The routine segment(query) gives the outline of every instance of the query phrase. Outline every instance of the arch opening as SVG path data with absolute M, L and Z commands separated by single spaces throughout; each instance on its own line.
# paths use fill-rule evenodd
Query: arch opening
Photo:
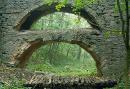
M 50 30 L 54 30 L 69 29 L 75 29 L 80 28 L 78 29 L 87 28 L 92 29 L 91 25 L 87 22 L 88 21 L 80 16 L 75 15 L 75 14 L 60 12 L 54 12 L 54 13 L 41 17 L 40 19 L 33 23 L 30 30 L 35 30 L 35 31 L 39 30 L 37 31 L 43 30 L 47 30 L 45 29 Z
M 34 51 L 30 57 L 28 62 L 27 63 L 26 67 L 31 70 L 35 72 L 35 71 L 44 72 L 54 73 L 61 76 L 96 76 L 97 72 L 97 69 L 95 61 L 92 57 L 91 55 L 78 45 L 76 44 L 71 44 L 60 42 L 52 42 L 54 43 L 49 43 L 45 45 L 38 48 L 38 49 Z

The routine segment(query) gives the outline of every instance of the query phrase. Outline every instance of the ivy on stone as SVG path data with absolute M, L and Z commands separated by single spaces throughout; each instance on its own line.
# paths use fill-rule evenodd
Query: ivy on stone
M 102 1 L 102 0 L 72 0 L 73 1 L 73 6 L 72 7 L 73 8 L 73 11 L 75 13 L 78 12 L 80 9 L 84 8 L 85 5 L 89 5 L 98 2 L 98 1 Z M 52 5 L 53 3 L 57 3 L 57 5 L 55 7 L 57 11 L 60 11 L 61 9 L 62 8 L 65 7 L 65 6 L 69 2 L 69 0 L 43 0 L 44 3 L 47 3 L 47 5 L 49 5 L 49 6 Z M 58 2 L 58 3 L 57 2 Z

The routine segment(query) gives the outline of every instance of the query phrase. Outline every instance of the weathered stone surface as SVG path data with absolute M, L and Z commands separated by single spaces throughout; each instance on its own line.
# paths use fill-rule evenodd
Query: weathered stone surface
M 38 44 L 44 43 L 43 41 L 47 42 L 48 39 L 50 42 L 55 42 L 59 40 L 61 36 L 63 40 L 63 35 L 65 35 L 71 38 L 64 38 L 65 40 L 60 42 L 64 42 L 73 43 L 72 40 L 74 36 L 71 31 L 68 35 L 65 31 L 62 33 L 58 34 L 58 32 L 51 32 L 53 33 L 52 35 L 50 31 L 47 36 L 46 32 L 31 32 L 26 30 L 26 29 L 30 29 L 31 24 L 37 20 L 38 18 L 47 14 L 55 12 L 55 4 L 50 5 L 52 6 L 48 6 L 44 4 L 43 0 L 0 0 L 0 60 L 5 63 L 9 63 L 11 64 L 16 63 L 21 63 L 22 61 L 15 62 L 18 60 L 22 60 L 29 59 L 22 56 L 24 54 L 30 54 L 28 58 L 35 49 L 30 49 L 31 46 L 31 48 L 35 48 L 35 46 L 39 46 Z M 94 53 L 96 57 L 99 56 L 95 60 L 99 66 L 97 67 L 103 75 L 104 76 L 112 77 L 118 79 L 123 75 L 125 67 L 125 62 L 126 53 L 124 44 L 121 35 L 116 35 L 110 34 L 110 35 L 106 40 L 106 38 L 102 36 L 108 31 L 113 32 L 111 31 L 116 30 L 120 31 L 121 27 L 121 23 L 119 21 L 119 16 L 114 13 L 114 0 L 104 0 L 101 2 L 99 2 L 92 5 L 89 5 L 84 8 L 79 12 L 81 12 L 81 16 L 85 18 L 91 24 L 93 28 L 99 31 L 100 31 L 100 35 L 95 35 L 89 34 L 92 32 L 85 32 L 83 35 L 82 31 L 80 32 L 79 30 L 78 39 L 80 40 L 76 40 L 75 44 L 81 45 L 80 41 L 85 43 L 83 46 L 89 45 L 90 47 L 86 47 L 83 49 L 87 49 L 91 47 L 92 50 L 91 56 Z M 67 4 L 65 8 L 64 7 L 61 11 L 72 13 L 73 13 L 71 8 L 72 2 L 70 1 L 68 6 Z M 23 29 L 28 32 L 22 32 Z M 81 37 L 79 37 L 80 33 L 81 33 Z M 53 36 L 55 40 L 52 39 Z M 51 36 L 50 41 L 49 39 Z

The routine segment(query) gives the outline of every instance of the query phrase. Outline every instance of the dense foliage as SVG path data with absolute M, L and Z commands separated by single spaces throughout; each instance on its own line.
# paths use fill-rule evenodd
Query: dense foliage
M 75 12 L 83 8 L 84 8 L 84 6 L 88 5 L 99 2 L 100 1 L 102 0 L 72 0 L 73 4 L 73 11 Z M 65 7 L 65 5 L 69 2 L 71 1 L 69 0 L 43 0 L 43 2 L 48 4 L 49 5 L 53 4 L 51 3 L 61 2 L 56 5 L 56 10 L 59 11 L 61 11 L 59 10 L 63 7 Z

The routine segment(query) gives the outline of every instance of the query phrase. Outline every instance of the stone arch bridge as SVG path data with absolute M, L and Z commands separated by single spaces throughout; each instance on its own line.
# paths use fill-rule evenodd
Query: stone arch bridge
M 31 31 L 29 30 L 32 24 L 36 21 L 41 17 L 51 13 L 56 12 L 55 6 L 56 6 L 58 2 L 56 2 L 48 6 L 44 1 L 45 0 L 1 0 L 0 3 L 0 58 L 1 62 L 7 64 L 23 66 L 26 61 L 37 48 L 48 43 L 57 42 L 66 42 L 72 44 L 77 44 L 91 54 L 94 59 L 96 62 L 99 75 L 107 77 L 119 79 L 123 74 L 124 72 L 126 60 L 125 62 L 126 53 L 125 48 L 123 41 L 122 36 L 118 34 L 118 35 L 113 34 L 113 31 L 120 32 L 120 25 L 119 16 L 114 13 L 114 8 L 115 4 L 113 0 L 103 0 L 102 2 L 98 2 L 94 3 L 91 5 L 86 5 L 83 9 L 79 10 L 81 16 L 87 20 L 92 27 L 93 28 L 87 29 L 88 28 L 80 29 L 72 29 L 56 31 L 48 31 L 50 30 L 42 31 Z M 61 12 L 65 12 L 72 13 L 72 8 L 73 0 L 69 0 L 65 7 L 61 9 Z M 110 36 L 106 38 L 104 35 Z

